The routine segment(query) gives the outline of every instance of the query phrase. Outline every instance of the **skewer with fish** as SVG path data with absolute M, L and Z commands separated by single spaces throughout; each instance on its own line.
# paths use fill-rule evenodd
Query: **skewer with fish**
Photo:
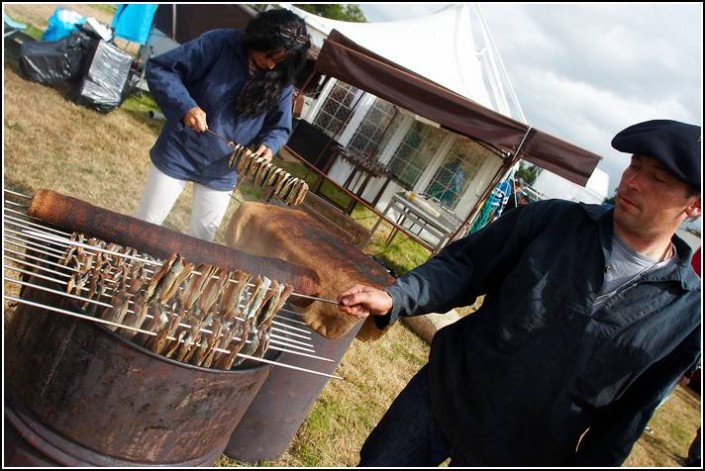
M 230 161 L 230 167 L 235 167 L 241 177 L 252 177 L 254 184 L 263 188 L 272 190 L 272 197 L 288 205 L 298 206 L 302 204 L 309 189 L 305 180 L 293 176 L 284 170 L 269 162 L 264 158 L 246 148 L 242 147 L 233 151 Z

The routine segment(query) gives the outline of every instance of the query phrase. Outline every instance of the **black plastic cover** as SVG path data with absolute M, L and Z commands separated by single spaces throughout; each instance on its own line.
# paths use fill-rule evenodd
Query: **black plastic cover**
M 93 46 L 95 40 L 85 33 L 78 31 L 60 40 L 49 42 L 27 41 L 22 43 L 20 48 L 19 67 L 24 78 L 31 81 L 46 84 L 51 84 L 77 78 L 81 72 L 84 60 Z

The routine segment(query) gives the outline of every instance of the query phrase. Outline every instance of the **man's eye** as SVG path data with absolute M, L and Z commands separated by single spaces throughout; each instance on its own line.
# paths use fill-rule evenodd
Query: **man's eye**
M 654 180 L 660 183 L 667 183 L 668 180 L 663 176 L 659 174 L 653 174 L 652 177 Z

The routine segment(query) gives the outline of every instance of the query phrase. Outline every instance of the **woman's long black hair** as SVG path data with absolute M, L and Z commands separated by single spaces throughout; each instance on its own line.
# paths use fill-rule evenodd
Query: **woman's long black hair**
M 293 83 L 297 72 L 305 62 L 307 52 L 310 46 L 310 42 L 304 20 L 294 13 L 285 9 L 279 9 L 261 12 L 249 22 L 242 37 L 242 43 L 247 50 L 253 50 L 263 52 L 286 50 L 286 59 L 281 62 L 272 70 L 260 71 L 250 80 L 246 84 L 241 91 L 235 105 L 238 112 L 244 116 L 256 116 L 265 112 L 273 107 L 279 99 L 283 88 Z

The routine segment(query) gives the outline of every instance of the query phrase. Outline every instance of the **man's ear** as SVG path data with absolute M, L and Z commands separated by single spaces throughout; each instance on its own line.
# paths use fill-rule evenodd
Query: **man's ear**
M 694 197 L 690 204 L 686 207 L 685 212 L 688 218 L 697 219 L 702 213 L 702 207 L 701 203 L 702 199 L 700 195 L 696 196 L 698 197 Z

